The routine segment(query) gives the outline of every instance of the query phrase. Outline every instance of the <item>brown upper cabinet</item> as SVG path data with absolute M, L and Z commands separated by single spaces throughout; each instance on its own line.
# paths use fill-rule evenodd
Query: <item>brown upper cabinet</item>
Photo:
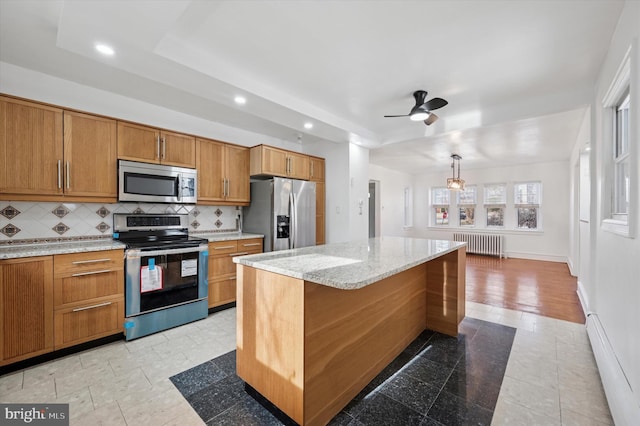
M 325 159 L 317 157 L 309 156 L 310 168 L 310 180 L 314 181 L 325 182 Z
M 249 160 L 249 148 L 206 139 L 197 138 L 197 145 L 198 197 L 198 204 L 215 204 L 248 205 L 250 201 Z
M 264 145 L 259 145 L 251 148 L 250 174 L 253 176 L 260 175 L 287 177 L 298 179 L 309 180 L 310 176 L 310 164 L 308 155 L 296 153 Z
M 117 129 L 118 133 L 118 158 L 127 160 L 170 165 L 192 168 L 196 168 L 196 148 L 195 137 L 127 122 L 118 121 Z
M 0 152 L 1 156 L 0 187 L 0 197 L 19 200 L 54 201 L 62 196 L 71 200 L 85 199 L 110 202 L 115 201 L 117 196 L 116 171 L 116 121 L 101 117 L 68 111 L 45 105 L 0 96 Z

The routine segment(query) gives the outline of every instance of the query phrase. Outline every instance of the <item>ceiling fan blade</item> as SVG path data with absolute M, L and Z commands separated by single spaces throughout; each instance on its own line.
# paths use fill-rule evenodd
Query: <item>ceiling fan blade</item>
M 431 111 L 434 110 L 441 108 L 447 105 L 448 103 L 447 101 L 441 98 L 434 98 L 424 103 L 423 107 L 427 110 Z
M 432 124 L 439 118 L 436 114 L 432 113 L 430 113 L 430 115 L 424 121 L 424 123 L 428 126 Z
M 404 115 L 386 115 L 383 117 L 388 118 L 403 117 L 407 117 L 411 114 L 406 114 Z

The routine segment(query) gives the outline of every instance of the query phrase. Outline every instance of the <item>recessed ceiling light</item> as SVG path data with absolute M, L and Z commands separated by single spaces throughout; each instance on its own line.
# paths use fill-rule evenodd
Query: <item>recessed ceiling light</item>
M 303 124 L 305 129 L 309 129 L 313 128 L 313 124 L 311 122 L 307 122 Z
M 105 44 L 101 44 L 99 43 L 95 45 L 95 49 L 99 52 L 104 55 L 110 56 L 114 55 L 115 52 L 113 48 Z
M 242 96 L 238 95 L 239 96 L 235 96 L 234 100 L 236 104 L 244 105 L 246 102 L 246 98 Z

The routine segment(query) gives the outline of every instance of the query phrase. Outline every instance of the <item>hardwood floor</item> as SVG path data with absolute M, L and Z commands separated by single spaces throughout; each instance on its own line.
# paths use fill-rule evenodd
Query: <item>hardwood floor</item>
M 466 291 L 466 300 L 513 310 L 522 311 L 577 323 L 585 324 L 585 317 L 577 295 L 577 279 L 571 276 L 567 265 L 563 263 L 517 259 L 499 259 L 495 257 L 474 255 L 468 254 L 467 258 L 466 277 L 467 284 Z

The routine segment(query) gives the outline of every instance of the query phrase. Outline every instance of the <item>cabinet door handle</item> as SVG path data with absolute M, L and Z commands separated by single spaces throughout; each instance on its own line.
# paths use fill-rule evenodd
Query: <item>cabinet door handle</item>
M 112 270 L 99 270 L 97 271 L 92 271 L 80 273 L 72 274 L 72 277 L 77 277 L 91 275 L 100 274 L 105 273 L 112 272 Z
M 220 247 L 214 247 L 214 250 L 218 250 L 227 249 L 234 248 L 234 246 L 222 246 Z
M 57 163 L 57 183 L 58 189 L 60 189 L 62 188 L 62 184 L 61 179 L 62 181 L 61 168 L 61 161 L 63 160 L 58 160 Z
M 160 138 L 159 133 L 156 138 L 156 158 L 159 159 L 160 159 Z
M 112 260 L 109 258 L 103 258 L 101 259 L 94 259 L 90 260 L 76 261 L 72 262 L 73 265 L 87 264 L 92 263 L 104 262 Z
M 229 280 L 236 280 L 236 276 L 232 276 L 234 277 L 230 277 Z
M 229 197 L 230 195 L 230 180 L 228 179 L 226 179 L 226 197 Z
M 69 189 L 70 187 L 70 163 L 68 160 L 66 163 L 66 188 Z
M 245 247 L 254 246 L 258 246 L 263 244 L 261 243 L 246 243 L 242 245 Z
M 163 136 L 162 141 L 162 159 L 164 160 L 166 157 L 166 137 Z
M 71 311 L 76 312 L 87 310 L 110 305 L 114 302 L 106 302 L 104 303 L 98 304 L 86 307 L 76 308 Z
M 229 255 L 230 257 L 241 256 L 249 254 L 248 252 L 237 252 L 239 253 L 234 253 Z

